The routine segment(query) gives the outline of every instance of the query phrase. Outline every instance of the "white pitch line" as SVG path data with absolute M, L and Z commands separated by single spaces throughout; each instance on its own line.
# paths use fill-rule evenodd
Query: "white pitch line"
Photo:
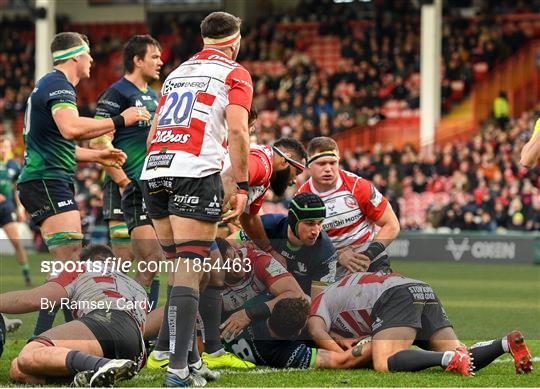
M 513 359 L 511 358 L 505 358 L 501 359 L 498 359 L 491 363 L 506 363 L 513 362 Z M 534 362 L 540 362 L 540 357 L 533 357 L 532 360 Z

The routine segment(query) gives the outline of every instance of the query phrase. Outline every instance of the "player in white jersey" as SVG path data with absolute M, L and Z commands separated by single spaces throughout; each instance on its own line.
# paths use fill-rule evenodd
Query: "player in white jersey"
M 223 188 L 220 176 L 226 146 L 230 150 L 232 166 L 238 187 L 235 207 L 229 218 L 240 216 L 247 203 L 249 139 L 248 118 L 253 92 L 251 77 L 243 67 L 234 61 L 240 48 L 240 19 L 226 12 L 213 12 L 201 22 L 201 33 L 204 44 L 203 50 L 184 62 L 167 77 L 162 89 L 162 96 L 149 134 L 147 155 L 141 176 L 142 190 L 147 209 L 161 244 L 166 247 L 176 245 L 176 254 L 179 264 L 175 270 L 173 286 L 167 301 L 167 318 L 163 322 L 155 349 L 162 354 L 154 356 L 158 359 L 171 357 L 163 385 L 170 386 L 206 385 L 205 381 L 195 377 L 189 372 L 202 366 L 202 360 L 188 364 L 188 350 L 191 346 L 199 300 L 199 283 L 204 274 L 192 266 L 194 260 L 209 257 L 210 244 L 215 238 L 222 211 Z M 206 378 L 216 380 L 218 374 Z
M 370 181 L 339 168 L 339 150 L 335 141 L 327 137 L 318 137 L 311 140 L 308 146 L 308 166 L 311 177 L 305 184 L 300 187 L 299 192 L 311 192 L 320 196 L 326 205 L 327 215 L 323 226 L 339 253 L 338 279 L 342 277 L 346 272 L 389 270 L 389 260 L 385 249 L 398 235 L 400 231 L 399 221 L 387 200 Z
M 10 372 L 10 379 L 32 385 L 49 383 L 64 384 L 75 376 L 74 385 L 111 386 L 117 381 L 133 377 L 144 364 L 145 358 L 145 349 L 142 337 L 149 307 L 145 291 L 136 281 L 108 265 L 106 261 L 115 255 L 108 246 L 95 245 L 84 248 L 81 254 L 81 260 L 92 259 L 91 268 L 89 264 L 81 263 L 80 269 L 71 272 L 65 271 L 53 276 L 43 285 L 30 290 L 8 292 L 0 295 L 0 312 L 13 313 L 26 313 L 43 309 L 45 303 L 50 311 L 57 305 L 63 305 L 72 310 L 74 320 L 51 329 L 31 339 L 12 362 Z
M 371 352 L 374 370 L 386 372 L 417 371 L 438 365 L 462 375 L 467 375 L 486 366 L 505 352 L 510 352 L 513 356 L 517 373 L 529 373 L 532 369 L 532 359 L 520 331 L 513 331 L 503 338 L 475 344 L 468 349 L 459 341 L 440 301 L 430 285 L 422 281 L 404 277 L 395 273 L 386 274 L 379 273 L 352 273 L 330 286 L 313 300 L 311 308 L 311 316 L 308 322 L 309 332 L 319 347 L 334 351 L 342 351 L 341 345 L 332 338 L 331 333 L 350 340 L 372 335 L 372 342 L 364 344 L 363 356 Z M 422 350 L 408 349 L 413 344 L 420 346 Z

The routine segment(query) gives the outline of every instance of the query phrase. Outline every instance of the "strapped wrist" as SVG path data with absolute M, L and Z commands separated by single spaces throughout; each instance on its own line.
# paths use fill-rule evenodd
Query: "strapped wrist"
M 123 116 L 121 115 L 117 115 L 112 117 L 111 118 L 111 119 L 113 122 L 115 129 L 122 128 L 126 127 L 125 126 L 125 120 Z
M 371 243 L 370 244 L 367 249 L 361 254 L 365 255 L 372 261 L 385 251 L 385 247 L 383 243 L 376 241 L 375 241 Z

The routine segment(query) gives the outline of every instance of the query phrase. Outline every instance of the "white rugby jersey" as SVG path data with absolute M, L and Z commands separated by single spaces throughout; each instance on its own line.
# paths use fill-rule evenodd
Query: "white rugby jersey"
M 275 259 L 269 254 L 265 252 L 249 248 L 241 248 L 243 258 L 250 259 L 251 271 L 245 274 L 243 279 L 237 283 L 232 285 L 225 283 L 225 287 L 222 300 L 224 312 L 231 313 L 243 307 L 245 303 L 252 299 L 269 290 L 272 285 L 277 281 L 285 277 L 292 277 L 292 275 Z
M 266 192 L 270 187 L 270 181 L 273 171 L 272 161 L 274 152 L 271 146 L 263 145 L 250 145 L 250 153 L 248 162 L 249 168 L 249 183 L 248 200 L 246 206 L 245 212 L 251 215 L 256 215 L 263 205 Z M 225 171 L 231 167 L 231 163 L 229 154 L 227 151 L 225 159 L 223 171 Z
M 162 96 L 156 112 L 158 122 L 155 135 L 147 154 L 141 176 L 142 180 L 160 177 L 205 177 L 222 170 L 226 143 L 227 128 L 225 118 L 225 108 L 231 104 L 241 105 L 250 111 L 253 92 L 252 81 L 248 71 L 234 61 L 226 57 L 221 51 L 213 49 L 205 49 L 183 63 L 168 76 L 162 88 Z
M 55 282 L 63 286 L 67 293 L 70 302 L 69 306 L 72 306 L 71 302 L 77 302 L 77 309 L 72 310 L 74 318 L 81 318 L 96 309 L 107 309 L 124 311 L 132 317 L 143 333 L 147 314 L 150 308 L 146 292 L 141 285 L 128 276 L 118 271 L 111 271 L 98 266 L 88 269 L 85 264 L 81 264 L 81 271 L 64 271 L 48 281 Z
M 323 223 L 322 227 L 327 233 L 337 250 L 353 245 L 358 247 L 358 251 L 364 251 L 375 236 L 375 223 L 382 215 L 388 205 L 388 201 L 375 187 L 370 181 L 349 172 L 339 169 L 339 174 L 335 189 L 325 192 L 318 192 L 315 188 L 311 178 L 299 188 L 298 193 L 309 192 L 319 195 L 326 205 L 326 218 Z
M 348 336 L 359 337 L 371 334 L 372 328 L 377 323 L 372 323 L 371 314 L 374 305 L 385 291 L 396 286 L 411 284 L 412 288 L 421 288 L 426 285 L 426 293 L 433 293 L 432 289 L 422 281 L 404 277 L 396 273 L 385 274 L 360 272 L 348 275 L 331 285 L 315 298 L 311 305 L 311 316 L 319 316 L 325 321 L 327 331 L 333 330 Z M 412 293 L 418 292 L 415 289 Z

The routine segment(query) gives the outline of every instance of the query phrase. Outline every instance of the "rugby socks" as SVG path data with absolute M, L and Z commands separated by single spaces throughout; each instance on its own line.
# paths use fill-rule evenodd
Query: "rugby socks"
M 68 370 L 74 375 L 79 372 L 89 370 L 96 371 L 103 366 L 108 363 L 111 359 L 101 357 L 97 357 L 77 350 L 72 350 L 67 354 L 65 363 Z
M 162 320 L 161 325 L 156 344 L 154 350 L 153 354 L 156 359 L 161 360 L 169 358 L 169 325 L 168 316 L 169 304 L 172 287 L 172 285 L 168 285 L 167 290 L 167 298 L 166 303 L 164 309 L 164 316 Z M 163 353 L 167 353 L 166 357 Z
M 38 316 L 35 327 L 33 336 L 37 336 L 48 330 L 52 328 L 55 318 L 57 313 L 60 307 L 58 303 L 53 310 L 40 310 Z
M 31 283 L 30 270 L 30 267 L 28 263 L 23 263 L 25 264 L 20 264 L 21 269 L 25 283 L 28 287 Z
M 188 354 L 189 350 L 192 345 L 192 338 L 195 326 L 199 297 L 199 292 L 192 288 L 181 286 L 174 286 L 171 291 L 168 310 L 166 319 L 169 321 L 170 345 L 169 344 L 171 353 L 168 371 L 175 373 L 181 378 L 186 378 L 185 373 L 189 374 L 188 365 Z
M 190 350 L 189 348 L 188 357 L 188 362 L 190 366 L 193 365 L 198 369 L 200 368 L 200 364 L 197 362 L 201 362 L 201 358 L 198 350 L 197 339 L 197 331 L 195 328 L 193 332 L 192 343 Z
M 474 363 L 475 371 L 479 370 L 488 365 L 497 358 L 502 355 L 506 352 L 504 348 L 503 341 L 506 341 L 506 337 L 502 339 L 492 340 L 491 341 L 479 342 L 469 347 L 469 351 L 474 359 Z M 508 346 L 506 346 L 506 350 L 508 350 Z
M 220 339 L 220 331 L 222 304 L 222 295 L 223 287 L 209 286 L 202 292 L 199 305 L 199 312 L 204 324 L 204 335 L 204 352 L 211 354 L 223 349 L 223 346 Z
M 404 350 L 399 352 L 388 358 L 387 362 L 389 371 L 394 372 L 409 372 L 420 371 L 435 366 L 441 366 L 446 367 L 454 355 L 454 351 L 444 352 L 438 352 L 422 350 Z
M 151 305 L 151 311 L 157 308 L 159 297 L 160 283 L 159 276 L 160 275 L 156 274 L 152 282 L 148 292 L 148 299 Z

